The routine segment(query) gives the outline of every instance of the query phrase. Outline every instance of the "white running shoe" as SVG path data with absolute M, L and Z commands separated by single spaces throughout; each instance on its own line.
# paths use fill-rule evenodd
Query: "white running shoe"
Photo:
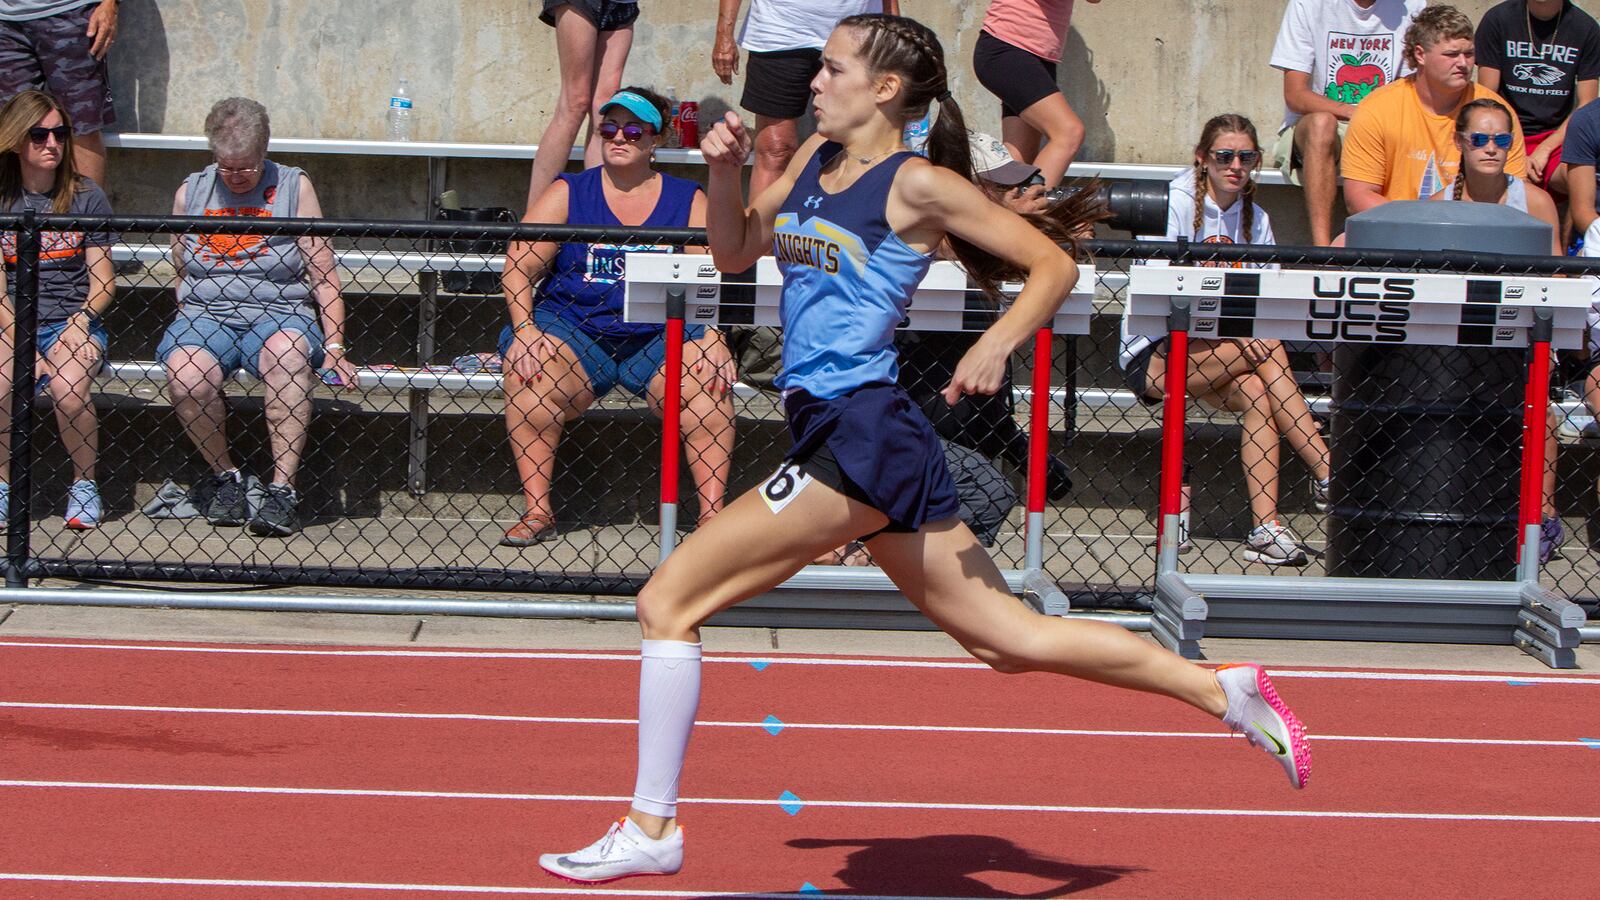
M 1303 725 L 1278 695 L 1265 671 L 1258 664 L 1224 665 L 1217 670 L 1217 678 L 1228 700 L 1228 707 L 1222 721 L 1234 731 L 1243 733 L 1251 744 L 1271 753 L 1283 767 L 1295 788 L 1302 788 L 1308 783 L 1311 772 L 1311 752 Z
M 682 865 L 684 841 L 682 827 L 676 827 L 673 833 L 659 840 L 651 839 L 627 816 L 617 821 L 600 840 L 583 849 L 565 854 L 545 854 L 540 856 L 539 863 L 544 870 L 561 878 L 584 884 L 605 882 L 636 875 L 669 875 L 677 873 Z
M 1284 565 L 1300 566 L 1308 562 L 1308 558 L 1297 537 L 1287 528 L 1274 521 L 1257 526 L 1249 533 L 1242 554 L 1246 562 L 1257 562 L 1273 566 Z

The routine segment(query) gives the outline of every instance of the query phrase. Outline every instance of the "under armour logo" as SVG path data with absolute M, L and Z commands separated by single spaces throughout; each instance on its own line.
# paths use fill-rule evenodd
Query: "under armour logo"
M 823 201 L 823 196 L 808 196 L 803 204 L 805 208 L 814 209 L 819 209 Z

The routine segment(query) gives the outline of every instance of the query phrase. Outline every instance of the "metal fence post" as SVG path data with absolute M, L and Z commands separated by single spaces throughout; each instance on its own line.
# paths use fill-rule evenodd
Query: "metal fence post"
M 31 556 L 31 475 L 33 411 L 35 403 L 35 373 L 38 271 L 41 237 L 34 210 L 26 209 L 17 235 L 17 251 L 14 278 L 15 288 L 11 412 L 11 454 L 9 462 L 9 500 L 7 520 L 6 587 L 11 588 L 26 587 Z
M 663 415 L 661 461 L 659 522 L 661 531 L 659 542 L 661 562 L 668 557 L 676 545 L 681 407 L 682 399 L 684 317 L 686 310 L 686 290 L 680 284 L 668 289 L 666 296 L 666 314 Z
M 1518 581 L 1537 585 L 1540 570 L 1539 552 L 1543 499 L 1543 483 L 1546 464 L 1545 449 L 1549 403 L 1550 345 L 1553 335 L 1553 312 L 1546 307 L 1533 310 L 1529 369 L 1524 405 L 1522 476 L 1518 537 L 1520 550 L 1518 558 Z

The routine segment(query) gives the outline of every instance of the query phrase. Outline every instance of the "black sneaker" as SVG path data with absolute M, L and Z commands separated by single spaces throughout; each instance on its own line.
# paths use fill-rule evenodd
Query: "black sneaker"
M 244 525 L 248 517 L 243 476 L 224 473 L 211 475 L 203 482 L 195 486 L 195 495 L 199 498 L 208 498 L 203 506 L 198 507 L 213 526 L 235 527 Z
M 256 535 L 266 537 L 285 537 L 300 531 L 301 525 L 296 507 L 297 499 L 292 487 L 274 483 L 267 486 L 263 503 L 249 522 L 249 530 Z

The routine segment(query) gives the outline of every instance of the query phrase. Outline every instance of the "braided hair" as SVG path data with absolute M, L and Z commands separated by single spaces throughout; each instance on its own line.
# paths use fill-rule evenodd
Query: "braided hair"
M 933 30 L 911 18 L 879 14 L 859 14 L 844 18 L 838 27 L 853 29 L 860 38 L 859 55 L 873 73 L 893 73 L 902 77 L 903 117 L 907 121 L 925 116 L 934 103 L 939 111 L 928 133 L 928 160 L 976 183 L 967 129 L 961 109 L 951 95 L 943 48 Z M 1079 239 L 1099 220 L 1108 216 L 1095 184 L 1066 194 L 1039 213 L 1023 214 L 1024 219 L 1076 256 Z M 1001 282 L 1020 279 L 1026 274 L 1015 265 L 952 234 L 947 237 L 956 257 L 986 296 L 998 299 Z
M 1211 193 L 1210 181 L 1205 170 L 1205 160 L 1217 138 L 1225 134 L 1242 134 L 1249 138 L 1252 145 L 1259 153 L 1259 143 L 1255 127 L 1249 118 L 1236 114 L 1222 114 L 1207 120 L 1195 150 L 1196 161 L 1194 165 L 1195 198 L 1192 231 L 1196 240 L 1202 239 L 1205 200 Z M 1244 203 L 1241 213 L 1241 243 L 1250 243 L 1253 231 L 1255 180 L 1248 177 L 1240 193 L 1239 202 Z
M 1455 121 L 1455 130 L 1458 135 L 1464 134 L 1474 112 L 1478 110 L 1496 110 L 1506 117 L 1508 131 L 1512 120 L 1511 113 L 1505 106 L 1493 99 L 1485 97 L 1474 100 L 1462 106 L 1458 111 Z M 1457 175 L 1452 188 L 1452 199 L 1458 201 L 1464 199 L 1465 181 L 1465 155 L 1463 150 L 1458 161 Z

